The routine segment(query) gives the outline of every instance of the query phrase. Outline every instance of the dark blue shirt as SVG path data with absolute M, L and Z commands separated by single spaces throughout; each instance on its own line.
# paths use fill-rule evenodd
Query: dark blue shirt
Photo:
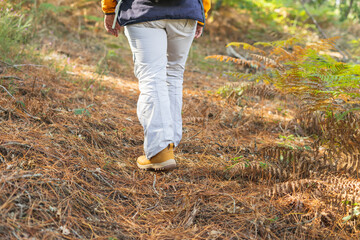
M 158 20 L 165 19 L 191 19 L 199 21 L 204 23 L 205 21 L 204 11 L 203 9 L 202 0 L 122 0 L 118 20 L 121 26 L 135 23 Z

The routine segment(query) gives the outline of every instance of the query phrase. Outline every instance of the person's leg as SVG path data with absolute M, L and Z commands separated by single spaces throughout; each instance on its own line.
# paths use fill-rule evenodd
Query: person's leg
M 170 104 L 168 88 L 166 81 L 167 47 L 167 34 L 164 28 L 164 21 L 154 21 L 138 24 L 129 25 L 125 27 L 125 33 L 130 44 L 134 59 L 134 72 L 139 81 L 140 96 L 138 100 L 137 111 L 139 120 L 144 129 L 144 148 L 147 160 L 169 146 L 169 144 L 174 142 L 174 137 L 173 122 L 170 109 Z
M 168 85 L 171 114 L 173 120 L 174 140 L 174 145 L 177 146 L 182 138 L 182 101 L 183 79 L 183 75 L 184 73 L 186 60 L 195 34 L 196 24 L 195 20 L 180 19 L 182 20 L 167 20 L 166 28 L 167 34 L 167 42 L 168 46 L 167 51 L 167 59 L 168 61 L 166 70 L 167 72 L 167 76 L 166 81 Z

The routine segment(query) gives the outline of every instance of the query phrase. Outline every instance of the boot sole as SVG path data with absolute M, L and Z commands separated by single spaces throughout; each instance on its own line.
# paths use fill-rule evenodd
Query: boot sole
M 166 161 L 161 163 L 154 163 L 145 165 L 141 165 L 137 163 L 137 165 L 140 169 L 147 170 L 154 170 L 158 171 L 169 170 L 174 169 L 176 166 L 176 161 L 174 159 L 170 159 Z

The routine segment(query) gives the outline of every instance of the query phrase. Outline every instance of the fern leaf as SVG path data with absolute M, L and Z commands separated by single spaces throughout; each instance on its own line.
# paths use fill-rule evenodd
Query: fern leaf
M 251 45 L 247 43 L 241 42 L 232 42 L 226 45 L 228 46 L 225 47 L 233 46 L 237 47 L 241 47 L 242 46 L 245 50 L 249 50 L 253 52 L 257 52 L 264 55 L 267 54 L 264 51 Z
M 258 68 L 260 67 L 260 63 L 256 61 L 252 60 L 248 60 L 236 58 L 231 57 L 222 55 L 214 55 L 206 57 L 206 59 L 215 59 L 219 61 L 232 62 L 233 62 L 240 65 L 247 66 L 251 67 Z

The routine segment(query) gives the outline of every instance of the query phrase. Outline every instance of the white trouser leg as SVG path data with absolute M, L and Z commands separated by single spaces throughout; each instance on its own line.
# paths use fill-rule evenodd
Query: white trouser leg
M 182 137 L 182 98 L 183 80 L 183 76 L 185 68 L 185 65 L 192 42 L 194 37 L 196 21 L 194 20 L 179 20 L 181 21 L 168 20 L 169 24 L 167 24 L 166 28 L 168 40 L 168 44 L 167 55 L 168 59 L 167 68 L 167 83 L 169 88 L 169 92 L 170 104 L 171 112 L 174 124 L 174 145 L 176 146 L 179 144 Z
M 130 25 L 125 27 L 125 33 L 128 39 L 134 58 L 134 66 L 135 75 L 139 80 L 140 95 L 138 100 L 137 111 L 139 120 L 144 129 L 144 149 L 147 159 L 151 158 L 171 143 L 176 145 L 180 142 L 182 130 L 181 116 L 182 94 L 182 82 L 185 63 L 190 46 L 194 36 L 195 28 L 195 21 L 191 20 L 160 20 Z

